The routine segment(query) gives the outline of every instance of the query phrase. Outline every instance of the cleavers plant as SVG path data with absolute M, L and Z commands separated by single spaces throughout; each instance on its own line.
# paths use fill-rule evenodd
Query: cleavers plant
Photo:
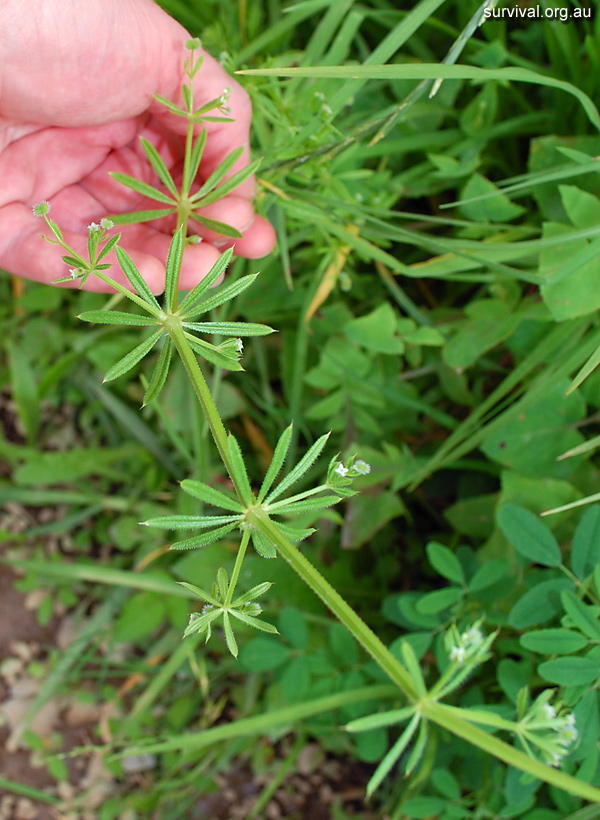
M 416 656 L 408 641 L 402 644 L 402 663 L 297 548 L 297 543 L 314 532 L 281 522 L 278 517 L 325 509 L 354 494 L 351 480 L 370 471 L 367 463 L 354 457 L 344 463 L 337 455 L 330 461 L 324 481 L 313 488 L 290 496 L 287 492 L 309 471 L 324 450 L 328 436 L 321 436 L 277 484 L 292 441 L 291 425 L 282 433 L 258 492 L 250 484 L 239 442 L 225 428 L 198 361 L 198 355 L 216 367 L 239 371 L 243 336 L 262 336 L 274 332 L 267 325 L 236 322 L 197 322 L 198 317 L 238 295 L 253 283 L 255 275 L 213 288 L 231 260 L 232 250 L 226 251 L 203 280 L 185 296 L 180 296 L 179 277 L 186 246 L 198 239 L 187 234 L 190 219 L 230 237 L 239 236 L 231 227 L 204 218 L 197 210 L 228 194 L 255 170 L 256 163 L 226 179 L 240 152 L 234 150 L 194 195 L 191 191 L 206 142 L 205 129 L 195 138 L 195 126 L 215 118 L 214 109 L 226 115 L 226 94 L 194 110 L 192 85 L 203 59 L 193 59 L 200 41 L 189 40 L 185 70 L 189 82 L 183 86 L 185 109 L 161 99 L 172 113 L 188 118 L 188 126 L 182 180 L 179 190 L 156 150 L 147 141 L 142 143 L 150 163 L 166 192 L 119 173 L 113 176 L 120 182 L 166 207 L 105 219 L 89 226 L 88 260 L 67 245 L 59 227 L 48 215 L 51 206 L 46 201 L 35 206 L 34 213 L 44 219 L 52 235 L 46 239 L 62 248 L 70 275 L 59 281 L 84 280 L 94 274 L 142 310 L 138 313 L 103 310 L 80 314 L 86 322 L 151 328 L 151 334 L 110 368 L 104 380 L 117 379 L 138 364 L 157 344 L 162 346 L 144 397 L 144 405 L 156 400 L 165 385 L 174 351 L 180 357 L 235 492 L 235 496 L 198 481 L 182 481 L 182 490 L 217 510 L 216 514 L 197 516 L 164 516 L 143 522 L 148 526 L 201 532 L 171 545 L 176 550 L 197 549 L 239 530 L 240 542 L 231 578 L 221 566 L 210 591 L 187 582 L 182 585 L 205 602 L 201 612 L 192 614 L 185 634 L 203 633 L 208 641 L 215 626 L 222 624 L 228 649 L 236 657 L 239 651 L 233 627 L 236 622 L 273 634 L 277 628 L 262 620 L 258 599 L 270 589 L 267 581 L 241 593 L 237 590 L 241 567 L 250 541 L 263 559 L 282 557 L 329 608 L 397 688 L 403 707 L 351 721 L 346 730 L 356 732 L 408 722 L 407 727 L 380 763 L 369 785 L 369 794 L 375 790 L 416 736 L 405 771 L 414 771 L 426 753 L 433 723 L 527 774 L 590 801 L 600 802 L 600 790 L 557 769 L 577 735 L 573 717 L 558 704 L 551 705 L 553 690 L 546 690 L 531 703 L 526 688 L 520 695 L 516 722 L 485 709 L 467 710 L 444 704 L 442 699 L 458 688 L 477 666 L 488 660 L 495 634 L 485 636 L 478 621 L 462 633 L 455 627 L 447 632 L 445 644 L 449 665 L 436 684 L 428 690 Z M 120 235 L 108 236 L 114 225 L 174 216 L 177 221 L 165 269 L 165 293 L 162 306 L 152 293 L 127 253 L 119 246 Z M 106 273 L 111 264 L 106 261 L 112 250 L 131 288 L 121 285 Z M 514 736 L 524 751 L 519 750 L 494 735 L 498 730 Z M 202 339 L 202 334 L 224 336 L 226 340 L 217 345 Z

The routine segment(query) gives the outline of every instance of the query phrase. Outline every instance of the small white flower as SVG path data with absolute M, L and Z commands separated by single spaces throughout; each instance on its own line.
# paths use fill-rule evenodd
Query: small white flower
M 348 474 L 349 470 L 347 467 L 346 467 L 341 463 L 339 464 L 338 464 L 334 471 L 337 474 L 342 477 L 344 477 Z
M 42 201 L 32 206 L 32 212 L 34 216 L 38 217 L 42 217 L 50 212 L 50 203 L 47 201 Z
M 235 341 L 237 341 L 237 349 L 240 354 L 242 353 L 243 349 L 243 343 L 242 339 L 239 338 Z
M 102 218 L 100 224 L 103 229 L 108 230 L 112 229 L 114 226 L 114 222 L 111 220 L 107 218 Z
M 71 279 L 76 279 L 80 275 L 80 271 L 77 269 L 70 269 L 69 272 Z
M 480 645 L 483 640 L 483 634 L 480 629 L 476 627 L 472 627 L 464 633 L 463 632 L 462 639 L 466 645 L 475 647 Z
M 466 649 L 462 646 L 453 646 L 450 652 L 450 660 L 455 661 L 460 664 L 464 662 L 466 657 Z
M 368 475 L 371 471 L 371 467 L 368 463 L 363 460 L 355 460 L 353 467 L 355 471 L 361 475 Z
M 542 707 L 545 715 L 548 719 L 554 719 L 556 716 L 556 711 L 554 707 L 549 703 L 545 703 Z
M 214 609 L 214 605 L 210 604 L 205 604 L 202 609 L 202 614 L 205 614 L 209 612 Z
M 551 758 L 549 762 L 551 766 L 556 767 L 560 767 L 562 760 L 562 755 L 558 753 L 553 753 Z
M 88 226 L 87 228 L 88 232 L 92 233 L 93 232 L 99 231 L 101 227 L 100 225 L 94 222 L 91 222 Z

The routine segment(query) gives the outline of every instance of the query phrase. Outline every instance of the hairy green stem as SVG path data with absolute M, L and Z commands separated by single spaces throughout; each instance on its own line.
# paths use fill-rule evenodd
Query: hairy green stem
M 239 575 L 250 537 L 250 529 L 245 529 L 241 541 L 236 558 L 224 605 L 225 608 L 230 607 Z

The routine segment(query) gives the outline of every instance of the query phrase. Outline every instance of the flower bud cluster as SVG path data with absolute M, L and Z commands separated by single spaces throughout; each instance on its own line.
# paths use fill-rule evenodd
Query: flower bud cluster
M 483 633 L 479 627 L 480 620 L 463 632 L 461 634 L 454 625 L 445 636 L 445 642 L 449 657 L 451 661 L 459 665 L 472 661 L 479 662 L 482 651 L 487 651 L 487 642 Z
M 573 745 L 579 737 L 574 714 L 562 708 L 562 704 L 558 703 L 554 705 L 550 703 L 555 690 L 544 690 L 536 699 L 528 711 L 519 722 L 519 735 L 525 746 L 533 745 L 540 751 L 543 759 L 550 766 L 559 767 L 564 757 L 570 752 Z

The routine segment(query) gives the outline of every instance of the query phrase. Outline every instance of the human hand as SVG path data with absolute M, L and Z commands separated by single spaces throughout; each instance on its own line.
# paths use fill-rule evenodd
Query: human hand
M 106 216 L 157 206 L 109 177 L 110 171 L 118 171 L 150 183 L 157 182 L 138 139 L 146 137 L 157 149 L 176 180 L 181 166 L 187 121 L 168 112 L 152 95 L 159 94 L 181 105 L 184 46 L 190 35 L 151 0 L 89 0 L 83 5 L 74 0 L 7 0 L 0 6 L 0 267 L 16 275 L 47 283 L 65 276 L 65 267 L 54 247 L 41 238 L 40 223 L 32 214 L 31 207 L 42 200 L 50 201 L 52 219 L 60 225 L 65 241 L 85 257 L 88 225 Z M 255 215 L 252 203 L 256 187 L 251 177 L 227 196 L 200 212 L 203 216 L 233 225 L 244 237 L 234 241 L 190 223 L 205 241 L 189 246 L 184 258 L 180 281 L 181 289 L 190 289 L 207 273 L 223 249 L 234 244 L 236 255 L 258 259 L 271 251 L 276 240 L 269 222 Z M 207 178 L 231 151 L 243 145 L 243 153 L 228 176 L 248 165 L 251 109 L 246 92 L 207 54 L 194 87 L 195 106 L 201 106 L 230 87 L 231 123 L 206 123 L 207 141 L 198 176 L 199 182 Z M 121 243 L 155 293 L 164 289 L 164 267 L 175 222 L 169 219 L 123 227 Z M 101 291 L 108 287 L 91 276 L 84 288 Z M 124 282 L 116 265 L 109 275 Z

